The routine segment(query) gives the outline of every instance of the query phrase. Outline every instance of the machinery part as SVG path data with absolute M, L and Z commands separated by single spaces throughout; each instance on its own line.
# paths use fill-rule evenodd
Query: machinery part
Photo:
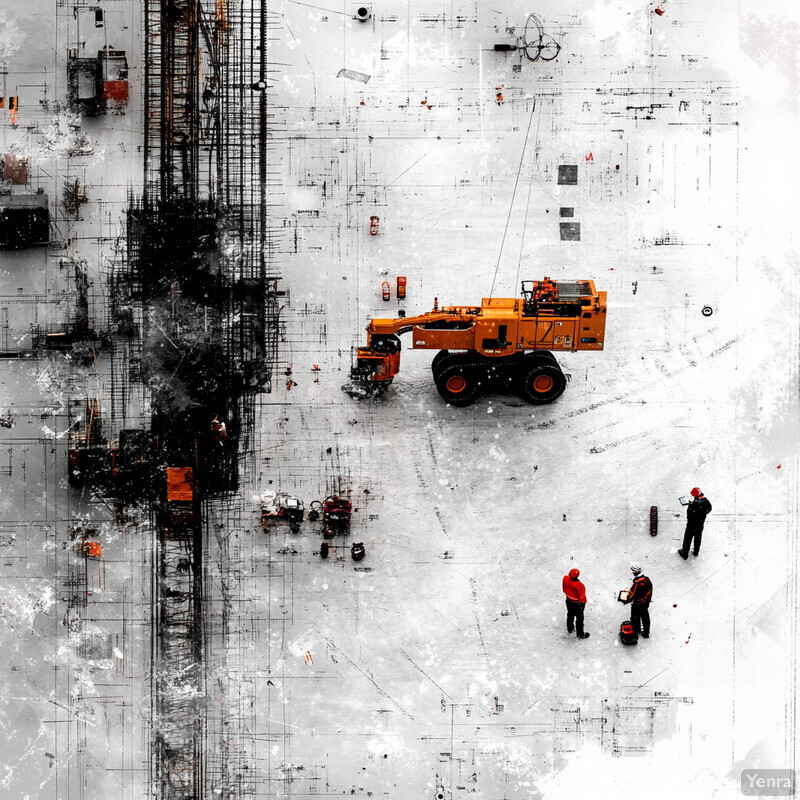
M 278 523 L 280 519 L 285 519 L 289 522 L 291 531 L 297 533 L 300 529 L 300 524 L 303 520 L 305 513 L 303 501 L 285 493 L 279 493 L 272 490 L 265 490 L 261 496 L 261 526 L 265 530 L 269 521 L 274 528 Z
M 712 315 L 713 313 L 713 308 L 707 305 L 702 308 L 702 314 L 707 317 Z
M 351 546 L 351 557 L 353 561 L 358 561 L 362 560 L 365 556 L 365 548 L 363 542 L 353 542 Z
M 540 379 L 536 386 L 538 390 L 536 403 L 545 403 L 560 395 L 565 385 L 565 380 L 554 354 L 545 350 L 537 350 L 527 354 L 516 353 L 504 358 L 486 358 L 475 352 L 465 353 L 452 353 L 443 349 L 434 358 L 431 365 L 433 377 L 441 396 L 452 405 L 463 407 L 470 404 L 481 392 L 491 390 L 521 392 L 525 377 L 535 365 L 546 364 L 556 371 L 556 378 Z M 541 396 L 541 389 L 550 390 L 554 384 L 557 391 L 550 396 Z
M 82 539 L 77 545 L 77 552 L 86 558 L 99 559 L 102 557 L 102 546 L 99 542 Z
M 385 391 L 391 383 L 394 376 L 399 369 L 401 343 L 398 336 L 390 333 L 372 337 L 369 348 L 358 348 L 356 362 L 350 370 L 350 382 L 343 385 L 341 389 L 354 398 L 368 398 Z
M 651 506 L 650 511 L 650 536 L 657 536 L 658 518 L 658 511 L 657 506 Z
M 399 337 L 394 334 L 376 336 L 373 338 L 370 345 L 372 350 L 379 353 L 384 353 L 391 354 L 400 352 L 402 346 Z
M 558 362 L 556 358 L 553 353 L 547 350 L 537 350 L 525 356 L 528 358 L 535 358 L 540 360 L 547 361 L 558 366 Z
M 391 384 L 391 379 L 381 382 L 372 381 L 371 372 L 366 372 L 362 373 L 354 368 L 351 372 L 351 381 L 342 385 L 341 389 L 351 397 L 355 399 L 367 399 L 382 395 Z
M 484 360 L 484 382 L 487 388 L 493 388 L 498 391 L 515 391 L 519 381 L 519 377 L 524 361 L 517 355 L 498 360 Z
M 303 502 L 297 498 L 284 494 L 279 495 L 279 504 L 281 515 L 285 518 L 292 524 L 298 524 L 302 522 L 305 515 L 305 511 Z
M 349 532 L 352 507 L 352 503 L 348 500 L 335 495 L 331 495 L 326 498 L 323 504 L 323 538 L 332 538 L 338 533 L 346 534 Z
M 597 291 L 592 280 L 554 281 L 546 277 L 540 281 L 523 281 L 519 298 L 484 298 L 479 306 L 440 306 L 435 298 L 432 311 L 416 315 L 399 314 L 395 319 L 372 319 L 368 325 L 366 346 L 358 348 L 356 361 L 351 373 L 352 384 L 343 388 L 353 396 L 370 397 L 378 385 L 386 389 L 400 368 L 400 335 L 412 332 L 412 349 L 439 350 L 431 363 L 434 380 L 445 401 L 464 406 L 472 402 L 474 384 L 518 390 L 535 365 L 527 359 L 535 357 L 539 380 L 529 386 L 524 396 L 532 403 L 550 402 L 564 391 L 566 380 L 551 351 L 601 351 L 604 346 L 607 306 L 606 293 Z M 473 374 L 466 375 L 464 357 L 474 366 Z M 453 377 L 456 365 L 460 371 L 460 378 Z
M 369 20 L 371 16 L 371 11 L 369 7 L 364 6 L 360 6 L 356 11 L 355 17 L 358 21 L 365 22 Z
M 473 369 L 480 381 L 486 385 L 507 382 L 514 373 L 520 362 L 519 355 L 501 359 L 489 359 L 473 351 L 465 353 L 453 353 L 445 350 L 439 352 L 432 362 L 431 367 L 434 381 L 437 382 L 444 371 L 455 365 Z
M 561 395 L 566 387 L 566 379 L 558 364 L 546 358 L 531 358 L 532 364 L 523 372 L 519 386 L 519 393 L 526 401 L 532 404 L 541 404 L 550 403 Z
M 440 350 L 434 357 L 431 363 L 431 367 L 434 378 L 434 380 L 436 379 L 437 369 L 441 364 L 445 358 L 451 355 L 450 351 L 446 350 Z
M 481 390 L 480 370 L 467 359 L 460 359 L 456 357 L 454 361 L 445 362 L 444 366 L 439 368 L 435 381 L 437 390 L 444 400 L 455 407 L 465 407 L 473 403 Z
M 437 383 L 443 371 L 449 367 L 455 365 L 463 365 L 471 361 L 477 360 L 477 355 L 474 353 L 467 354 L 463 353 L 452 353 L 446 350 L 442 350 L 436 355 L 431 365 L 432 372 L 434 381 Z

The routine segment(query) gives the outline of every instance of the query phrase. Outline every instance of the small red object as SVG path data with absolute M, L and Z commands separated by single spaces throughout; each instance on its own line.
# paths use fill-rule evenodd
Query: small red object
M 382 298 L 385 302 L 390 300 L 390 285 L 388 281 L 382 281 Z
M 122 105 L 127 105 L 129 97 L 128 80 L 109 80 L 104 82 L 103 87 L 103 99 L 114 101 Z
M 28 179 L 27 158 L 13 154 L 6 154 L 3 168 L 1 172 L 4 178 L 14 184 L 26 184 Z
M 226 426 L 224 422 L 215 417 L 211 422 L 211 429 L 213 438 L 217 441 L 225 441 L 228 437 Z
M 660 5 L 655 8 L 655 13 L 660 16 L 664 14 L 665 12 L 664 8 Z
M 369 233 L 372 235 L 377 235 L 379 226 L 380 218 L 374 215 L 370 217 L 370 222 Z
M 405 276 L 397 276 L 397 299 L 405 299 L 406 295 L 406 286 L 407 280 Z
M 351 501 L 345 499 L 335 495 L 326 498 L 323 504 L 323 529 L 322 534 L 325 539 L 333 538 L 338 533 L 346 534 L 349 532 L 352 507 Z
M 98 542 L 82 540 L 78 546 L 78 550 L 80 554 L 87 558 L 98 559 L 102 558 L 102 545 Z

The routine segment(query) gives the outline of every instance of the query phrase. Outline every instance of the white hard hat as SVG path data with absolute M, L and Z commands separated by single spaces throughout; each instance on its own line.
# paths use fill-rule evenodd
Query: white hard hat
M 637 573 L 641 572 L 641 567 L 639 563 L 637 562 L 632 562 L 630 566 L 630 568 L 633 573 Z

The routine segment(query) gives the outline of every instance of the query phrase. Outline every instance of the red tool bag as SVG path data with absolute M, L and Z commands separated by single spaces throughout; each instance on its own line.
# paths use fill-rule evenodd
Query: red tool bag
M 620 630 L 620 639 L 623 644 L 628 645 L 634 645 L 638 643 L 638 634 L 635 630 L 630 620 L 626 620 L 621 623 Z

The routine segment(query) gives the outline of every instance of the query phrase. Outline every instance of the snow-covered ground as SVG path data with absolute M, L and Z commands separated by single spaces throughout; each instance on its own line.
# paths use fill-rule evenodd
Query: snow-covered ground
M 260 407 L 260 440 L 236 505 L 241 523 L 225 532 L 231 509 L 219 502 L 209 538 L 209 764 L 225 755 L 243 766 L 230 797 L 307 797 L 314 795 L 555 800 L 644 790 L 652 798 L 737 798 L 743 769 L 792 767 L 796 759 L 798 299 L 795 241 L 798 11 L 788 0 L 661 4 L 627 0 L 544 0 L 530 10 L 512 2 L 383 2 L 361 23 L 354 3 L 274 2 L 271 170 L 282 177 L 283 194 L 271 199 L 283 233 L 277 257 L 286 291 L 280 367 Z M 55 355 L 47 361 L 0 361 L 0 416 L 16 423 L 0 430 L 2 583 L 0 637 L 10 667 L 0 682 L 1 784 L 9 797 L 139 797 L 148 785 L 148 526 L 117 527 L 109 510 L 66 488 L 67 405 L 82 393 L 107 392 L 108 364 L 83 370 Z M 606 349 L 559 357 L 570 384 L 554 404 L 536 408 L 511 395 L 487 395 L 465 410 L 445 406 L 430 377 L 431 352 L 403 349 L 401 372 L 384 398 L 359 402 L 341 391 L 369 317 L 428 311 L 434 303 L 472 305 L 489 295 L 515 297 L 521 279 L 591 279 L 609 296 Z M 3 152 L 26 145 L 51 198 L 76 174 L 91 188 L 66 252 L 86 260 L 99 286 L 130 187 L 141 181 L 141 115 L 130 111 L 84 124 L 94 152 L 68 158 L 58 144 L 74 130 L 39 108 L 14 130 L 0 117 Z M 34 0 L 31 14 L 0 0 L 0 58 L 20 73 L 61 53 L 48 75 L 50 97 L 65 92 L 63 52 L 76 24 L 69 8 Z M 54 252 L 0 253 L 0 294 L 14 334 L 49 312 L 69 284 Z M 352 534 L 321 560 L 319 524 L 305 522 L 300 534 L 260 530 L 257 497 L 268 488 L 312 500 L 349 489 L 354 506 Z M 69 547 L 69 527 L 89 518 L 101 529 L 108 558 L 78 625 L 72 625 L 65 581 L 81 567 Z M 651 638 L 625 649 L 616 637 L 634 559 L 654 583 Z M 697 485 L 713 502 L 699 558 L 679 559 L 685 513 L 677 500 Z M 588 595 L 585 641 L 566 634 L 561 577 L 579 567 Z M 551 63 L 492 48 L 519 42 L 533 10 L 562 50 Z M 128 49 L 136 87 L 139 2 L 108 3 L 107 26 Z M 580 241 L 561 241 L 563 221 L 580 223 Z M 577 184 L 557 183 L 563 165 L 577 166 Z M 406 301 L 394 297 L 396 276 L 409 278 Z M 366 559 L 351 560 L 351 541 L 365 542 Z M 658 506 L 658 537 L 649 536 L 649 512 Z M 228 705 L 236 735 L 217 720 Z M 384 279 L 393 287 L 390 302 L 380 299 Z M 18 84 L 44 82 L 41 71 Z

